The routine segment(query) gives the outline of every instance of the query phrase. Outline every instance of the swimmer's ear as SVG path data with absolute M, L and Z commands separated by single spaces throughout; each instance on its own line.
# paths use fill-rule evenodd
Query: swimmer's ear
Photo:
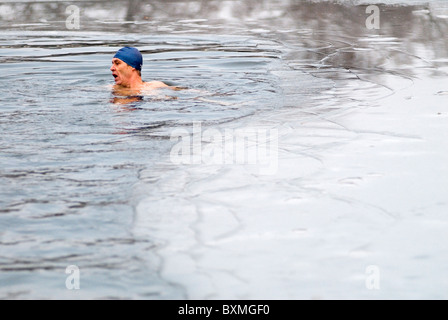
M 137 69 L 129 65 L 127 66 L 130 67 L 132 70 L 133 71 L 137 72 L 140 77 L 141 77 L 141 71 L 140 71 Z

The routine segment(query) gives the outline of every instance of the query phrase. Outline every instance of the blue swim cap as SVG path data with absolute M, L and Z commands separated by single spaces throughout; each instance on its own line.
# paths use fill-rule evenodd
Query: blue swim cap
M 132 67 L 140 71 L 141 71 L 143 63 L 143 59 L 142 55 L 139 51 L 138 49 L 130 47 L 124 47 L 117 52 L 114 57 L 119 59 L 126 63 Z

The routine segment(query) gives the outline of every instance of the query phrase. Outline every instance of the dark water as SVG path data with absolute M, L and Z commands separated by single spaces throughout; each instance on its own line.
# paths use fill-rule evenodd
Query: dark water
M 191 127 L 194 121 L 208 128 L 226 128 L 242 121 L 268 122 L 286 110 L 293 110 L 297 121 L 305 122 L 341 116 L 351 111 L 381 105 L 383 100 L 406 88 L 412 88 L 415 79 L 434 79 L 445 84 L 448 68 L 447 13 L 443 3 L 404 5 L 381 5 L 381 29 L 372 31 L 365 27 L 366 5 L 344 5 L 325 2 L 288 1 L 109 1 L 44 2 L 0 2 L 0 242 L 0 299 L 102 298 L 163 299 L 219 296 L 210 289 L 194 289 L 178 273 L 165 270 L 170 252 L 177 252 L 176 242 L 169 242 L 174 234 L 160 232 L 166 224 L 151 220 L 149 225 L 138 225 L 143 212 L 137 206 L 143 201 L 168 214 L 182 211 L 183 205 L 169 199 L 193 200 L 208 193 L 207 170 L 199 168 L 197 173 L 174 169 L 169 157 L 173 142 L 169 139 L 174 129 Z M 143 74 L 145 80 L 158 80 L 189 89 L 181 91 L 165 91 L 130 105 L 112 104 L 110 61 L 116 50 L 126 45 L 139 47 L 145 58 Z M 65 267 L 76 264 L 81 270 L 81 290 L 74 292 L 65 288 Z M 80 8 L 80 30 L 66 30 L 67 6 L 74 3 Z M 284 297 L 280 287 L 292 280 L 286 276 L 273 285 L 268 297 Z M 180 174 L 200 191 L 179 189 L 179 182 L 169 176 Z M 292 185 L 276 183 L 281 196 L 290 193 Z M 188 216 L 178 215 L 179 230 L 190 223 Z M 324 145 L 308 143 L 317 155 L 327 149 Z M 254 189 L 242 187 L 240 193 L 250 198 Z M 257 297 L 253 287 L 240 297 Z M 328 144 L 340 143 L 339 135 L 329 137 Z M 183 276 L 207 272 L 205 266 Z M 307 297 L 291 291 L 285 298 Z M 236 187 L 223 182 L 217 181 L 222 189 Z M 210 208 L 219 205 L 219 201 L 209 201 Z M 310 293 L 316 282 L 307 282 Z M 227 297 L 239 297 L 229 289 Z M 423 295 L 433 296 L 427 288 Z

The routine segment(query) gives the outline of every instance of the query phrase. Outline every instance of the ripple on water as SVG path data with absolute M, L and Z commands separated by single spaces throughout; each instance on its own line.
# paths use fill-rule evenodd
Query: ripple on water
M 146 56 L 144 75 L 157 80 L 169 79 L 170 84 L 184 86 L 189 90 L 161 92 L 161 97 L 148 96 L 136 104 L 123 108 L 110 103 L 113 94 L 107 84 L 112 83 L 109 70 L 111 57 L 121 45 L 117 40 L 114 46 L 88 34 L 62 35 L 29 32 L 26 36 L 19 33 L 9 33 L 1 39 L 2 83 L 2 105 L 0 109 L 0 127 L 3 134 L 0 138 L 1 222 L 9 228 L 0 234 L 2 283 L 7 283 L 10 290 L 6 291 L 8 297 L 32 297 L 45 296 L 45 291 L 21 290 L 26 287 L 36 289 L 48 280 L 48 276 L 65 269 L 67 265 L 74 264 L 83 268 L 83 275 L 91 284 L 101 280 L 111 284 L 90 293 L 95 297 L 121 295 L 116 285 L 139 287 L 132 276 L 126 276 L 126 270 L 133 270 L 154 284 L 136 289 L 144 296 L 161 297 L 160 286 L 164 282 L 156 277 L 158 273 L 138 258 L 142 251 L 149 252 L 157 243 L 128 234 L 133 222 L 134 186 L 139 180 L 139 171 L 166 156 L 170 143 L 170 133 L 175 127 L 190 126 L 193 121 L 200 121 L 206 125 L 229 122 L 277 106 L 276 76 L 269 72 L 269 67 L 279 59 L 279 51 L 275 44 L 269 44 L 245 37 L 183 37 L 146 38 L 146 44 L 135 43 Z M 53 280 L 45 287 L 59 291 L 63 289 Z M 43 273 L 42 277 L 31 279 L 20 275 L 31 275 L 37 272 Z M 165 295 L 176 296 L 177 289 L 165 291 Z

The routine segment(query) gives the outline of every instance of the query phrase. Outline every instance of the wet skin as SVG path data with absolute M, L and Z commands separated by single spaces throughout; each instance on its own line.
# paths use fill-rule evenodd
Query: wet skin
M 154 95 L 157 89 L 168 88 L 176 90 L 178 88 L 171 87 L 162 82 L 158 81 L 144 82 L 141 77 L 140 73 L 134 68 L 117 58 L 113 58 L 110 70 L 115 81 L 115 85 L 113 85 L 113 94 L 116 96 L 111 102 L 119 104 L 126 104 L 142 100 L 141 95 Z

